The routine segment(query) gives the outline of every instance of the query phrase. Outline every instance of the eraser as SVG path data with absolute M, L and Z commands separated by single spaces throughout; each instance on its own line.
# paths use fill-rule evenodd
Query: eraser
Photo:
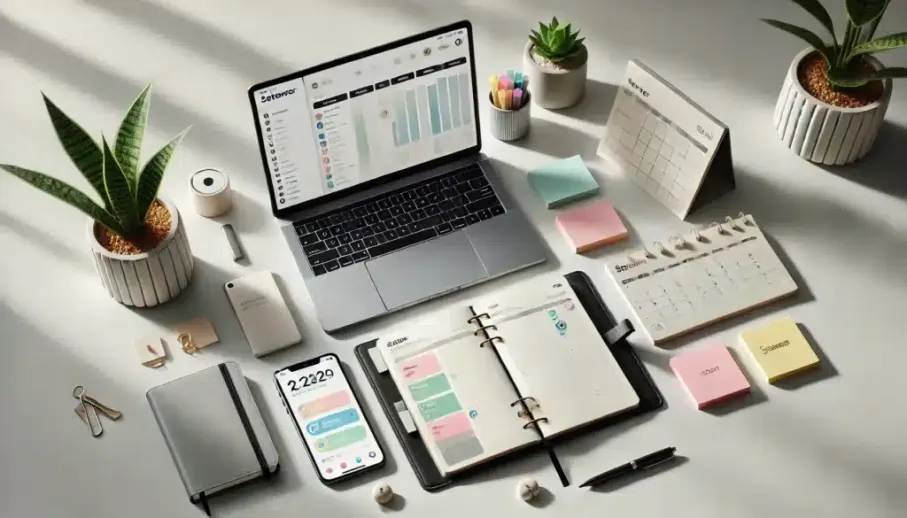
M 742 342 L 764 373 L 768 382 L 773 383 L 787 377 L 818 366 L 820 361 L 818 357 L 793 319 L 788 317 L 763 326 L 744 331 L 740 336 Z
M 684 387 L 700 411 L 715 404 L 746 394 L 750 391 L 750 384 L 726 346 L 712 346 L 694 350 L 672 358 L 669 363 L 674 373 L 681 381 Z
M 561 212 L 556 217 L 556 223 L 576 253 L 583 253 L 626 238 L 628 233 L 619 216 L 611 204 L 605 201 L 601 201 L 591 205 Z

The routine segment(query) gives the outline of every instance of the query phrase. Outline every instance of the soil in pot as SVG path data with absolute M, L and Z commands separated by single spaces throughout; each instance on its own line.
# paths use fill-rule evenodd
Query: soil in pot
M 95 235 L 99 243 L 110 252 L 123 255 L 135 255 L 149 251 L 164 241 L 169 234 L 172 218 L 167 208 L 160 201 L 155 201 L 149 210 L 146 219 L 146 223 L 142 231 L 138 236 L 128 239 L 100 225 L 96 225 Z
M 869 105 L 881 98 L 884 91 L 882 81 L 872 81 L 861 87 L 842 91 L 835 91 L 827 78 L 827 63 L 820 55 L 813 53 L 802 60 L 798 68 L 798 78 L 804 89 L 819 100 L 837 107 L 846 108 L 857 108 Z M 863 62 L 863 72 L 872 72 L 873 68 L 869 63 Z
M 533 61 L 543 68 L 553 71 L 569 71 L 581 67 L 585 59 L 585 53 L 582 47 L 576 52 L 562 61 L 558 62 L 553 62 L 540 54 L 539 55 L 534 46 L 530 51 Z

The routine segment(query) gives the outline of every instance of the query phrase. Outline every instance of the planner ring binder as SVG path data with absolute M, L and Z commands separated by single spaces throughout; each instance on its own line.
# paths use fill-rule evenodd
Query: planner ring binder
M 482 313 L 467 319 L 467 322 L 471 324 L 474 323 L 479 322 L 480 324 L 480 319 L 483 318 L 490 318 L 489 314 L 487 313 Z
M 537 406 L 539 405 L 538 404 L 534 397 L 528 396 L 526 397 L 522 397 L 518 399 L 510 404 L 511 407 L 514 407 L 519 404 L 525 404 L 526 401 L 530 401 L 536 405 Z
M 497 341 L 503 343 L 504 341 L 503 337 L 497 336 L 492 336 L 492 337 L 488 339 L 483 341 L 480 343 L 480 347 L 484 347 L 491 344 L 495 341 Z
M 542 418 L 538 418 L 532 419 L 528 422 L 523 425 L 523 429 L 526 429 L 530 427 L 537 428 L 538 428 L 538 423 L 543 422 L 548 422 L 548 419 L 544 417 L 540 417 Z
M 497 327 L 493 325 L 485 326 L 481 326 L 481 321 L 478 319 L 474 322 L 480 324 L 480 327 L 474 331 L 474 336 L 479 336 L 479 334 L 484 332 L 490 341 L 491 337 L 487 335 L 487 330 L 492 329 L 497 330 Z M 476 316 L 472 318 L 477 318 Z

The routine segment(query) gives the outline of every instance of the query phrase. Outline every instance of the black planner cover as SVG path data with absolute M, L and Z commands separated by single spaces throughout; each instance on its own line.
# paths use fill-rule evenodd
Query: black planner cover
M 578 434 L 603 428 L 660 408 L 663 404 L 662 396 L 643 365 L 626 339 L 633 326 L 627 321 L 617 322 L 584 272 L 576 271 L 564 276 L 576 294 L 577 298 L 601 335 L 603 345 L 609 346 L 611 352 L 639 398 L 641 403 L 636 407 L 594 422 L 584 427 L 552 439 L 555 444 Z M 401 445 L 423 488 L 429 491 L 436 491 L 510 457 L 506 455 L 449 476 L 443 475 L 437 468 L 419 434 L 408 434 L 394 407 L 394 403 L 403 400 L 389 372 L 379 373 L 368 351 L 377 346 L 377 339 L 356 346 L 355 353 Z M 510 454 L 522 453 L 527 450 L 519 450 Z M 536 448 L 543 448 L 540 443 Z

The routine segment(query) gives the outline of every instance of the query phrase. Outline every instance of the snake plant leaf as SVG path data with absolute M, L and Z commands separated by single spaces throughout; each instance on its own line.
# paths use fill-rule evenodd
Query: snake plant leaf
M 156 153 L 144 167 L 138 179 L 138 183 L 136 191 L 136 202 L 138 213 L 141 217 L 143 222 L 152 203 L 155 199 L 165 171 L 176 149 L 189 130 L 187 128 Z
M 857 88 L 869 83 L 871 79 L 854 73 L 846 68 L 830 68 L 827 72 L 827 76 L 829 83 L 838 87 L 845 88 Z
M 849 56 L 849 59 L 862 54 L 871 54 L 899 48 L 907 47 L 907 32 L 902 32 L 878 38 L 868 42 L 863 43 L 854 47 Z
M 845 4 L 847 13 L 850 20 L 856 27 L 861 27 L 871 22 L 883 14 L 888 5 L 888 0 L 846 0 Z
M 0 168 L 10 173 L 49 195 L 54 197 L 70 205 L 115 232 L 121 233 L 123 229 L 115 218 L 103 208 L 90 199 L 86 194 L 65 182 L 39 172 L 10 165 L 0 164 Z
M 141 226 L 144 220 L 139 218 L 136 208 L 136 204 L 129 187 L 128 181 L 120 165 L 117 161 L 105 138 L 102 137 L 102 146 L 104 154 L 104 182 L 115 216 L 120 223 L 126 236 L 135 233 Z
M 762 21 L 774 27 L 791 34 L 805 41 L 818 51 L 824 57 L 827 62 L 834 63 L 835 53 L 834 49 L 827 46 L 819 36 L 812 32 L 801 27 L 784 22 L 772 19 L 762 19 Z
M 891 78 L 903 78 L 907 77 L 907 67 L 889 67 L 883 69 L 877 70 L 866 76 L 868 79 L 873 80 Z
M 142 140 L 143 140 L 149 107 L 150 95 L 150 84 L 137 97 L 127 112 L 118 130 L 114 146 L 114 154 L 130 186 L 130 190 L 134 195 L 138 174 L 138 164 L 140 156 Z
M 103 157 L 100 147 L 82 127 L 74 121 L 52 102 L 47 96 L 42 94 L 45 105 L 56 134 L 67 154 L 77 168 L 102 199 L 104 203 L 105 210 L 110 211 L 111 207 L 106 192 L 103 179 Z
M 829 13 L 819 0 L 791 0 L 805 10 L 824 26 L 831 35 L 833 41 L 836 47 L 837 45 L 837 41 L 833 21 Z

